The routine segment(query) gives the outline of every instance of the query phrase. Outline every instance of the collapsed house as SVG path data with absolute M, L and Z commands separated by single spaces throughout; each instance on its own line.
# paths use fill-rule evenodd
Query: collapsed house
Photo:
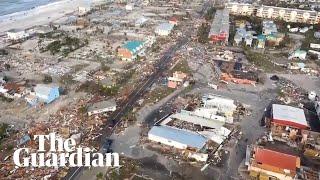
M 227 61 L 229 62 L 224 61 L 216 60 L 215 64 L 216 70 L 217 68 L 216 77 L 219 79 L 223 82 L 228 83 L 230 82 L 238 84 L 244 84 L 255 85 L 259 80 L 259 74 L 257 71 L 253 71 L 244 64 L 241 59 L 237 59 L 236 61 Z M 233 56 L 232 59 L 236 59 Z
M 257 82 L 257 74 L 251 71 L 247 72 L 241 71 L 232 71 L 229 73 L 222 73 L 220 77 L 221 80 L 228 82 L 232 82 L 238 84 L 244 84 L 255 85 Z
M 28 93 L 28 89 L 24 87 L 24 83 L 17 83 L 14 82 L 10 83 L 6 83 L 2 85 L 0 85 L 0 94 L 8 98 L 14 99 L 16 98 L 20 98 Z
M 206 108 L 210 108 L 217 109 L 217 114 L 224 114 L 222 115 L 226 117 L 226 122 L 229 123 L 233 123 L 233 114 L 236 109 L 235 101 L 231 99 L 226 98 L 218 95 L 211 94 L 207 94 L 202 97 L 202 107 Z
M 174 88 L 174 89 L 183 84 L 183 83 L 186 79 L 187 78 L 187 74 L 184 73 L 179 71 L 176 71 L 176 73 L 175 71 L 171 77 L 168 77 L 168 87 L 170 88 Z
M 158 25 L 155 29 L 155 34 L 156 34 L 160 36 L 168 36 L 170 34 L 174 27 L 174 24 L 168 23 L 162 23 Z
M 302 136 L 301 143 L 304 144 L 304 152 L 303 152 L 305 156 L 309 157 L 316 160 L 320 160 L 320 133 L 318 132 L 311 131 L 307 130 L 302 130 L 301 135 L 302 133 Z
M 273 178 L 284 180 L 294 180 L 297 174 L 297 169 L 301 168 L 300 167 L 300 158 L 296 156 L 276 151 L 258 146 L 250 147 L 248 145 L 245 163 L 248 167 L 248 171 L 250 172 L 250 176 L 254 178 L 263 179 L 275 179 Z
M 87 111 L 88 115 L 89 116 L 97 114 L 105 113 L 106 112 L 111 112 L 115 111 L 117 107 L 115 99 L 111 99 L 109 100 L 101 101 L 93 104 L 90 106 L 89 106 Z

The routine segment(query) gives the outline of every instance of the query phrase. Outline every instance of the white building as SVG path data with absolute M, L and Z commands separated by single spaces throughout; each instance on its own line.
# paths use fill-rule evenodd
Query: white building
M 226 112 L 231 112 L 235 111 L 237 106 L 235 104 L 234 100 L 222 97 L 222 96 L 211 94 L 207 94 L 202 97 L 203 107 L 210 108 L 218 108 L 219 111 Z
M 305 60 L 307 55 L 307 51 L 301 50 L 297 50 L 293 52 L 288 58 L 288 59 L 292 59 L 297 58 L 295 59 Z
M 128 11 L 132 11 L 134 8 L 134 4 L 132 3 L 128 3 L 125 7 L 126 10 Z
M 310 48 L 315 49 L 320 49 L 320 44 L 310 43 Z
M 160 24 L 160 25 L 156 27 L 155 32 L 157 35 L 164 36 L 168 36 L 171 32 L 174 26 L 173 24 L 169 23 L 164 23 Z
M 28 34 L 25 30 L 21 29 L 11 29 L 13 30 L 9 30 L 7 33 L 7 36 L 9 40 L 17 40 L 26 38 L 30 36 L 29 33 Z
M 236 110 L 237 106 L 235 105 L 235 101 L 231 99 L 225 98 L 221 96 L 212 94 L 207 94 L 202 97 L 202 102 L 203 107 L 208 108 L 217 108 L 219 112 L 220 113 L 224 114 L 224 115 L 226 118 L 226 122 L 229 123 L 233 123 L 233 112 Z
M 78 15 L 81 16 L 82 16 L 86 14 L 91 10 L 90 7 L 80 7 L 79 5 L 78 10 Z
M 39 100 L 48 104 L 52 102 L 60 96 L 59 87 L 54 85 L 41 84 L 37 84 L 36 88 L 35 86 L 34 89 L 34 94 L 31 95 L 35 95 Z
M 98 102 L 94 104 L 88 108 L 88 115 L 90 116 L 95 114 L 99 114 L 107 112 L 111 112 L 115 111 L 117 107 L 116 103 L 114 99 L 112 99 L 110 100 Z
M 139 18 L 138 18 L 135 23 L 135 26 L 143 26 L 149 19 L 143 16 Z
M 316 11 L 297 9 L 280 7 L 270 6 L 248 4 L 233 2 L 231 2 L 227 4 L 227 8 L 229 9 L 231 14 L 238 15 L 251 16 L 255 16 L 263 18 L 272 19 L 281 19 L 287 22 L 298 22 L 312 24 L 316 24 L 319 22 L 320 18 L 320 13 Z
M 265 20 L 264 22 L 263 20 L 262 26 L 263 24 L 262 33 L 264 35 L 268 35 L 273 34 L 278 32 L 277 26 L 276 25 L 273 21 L 269 20 Z

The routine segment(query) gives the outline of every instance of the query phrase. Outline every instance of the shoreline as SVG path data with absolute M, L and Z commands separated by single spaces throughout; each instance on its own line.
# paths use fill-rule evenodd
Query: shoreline
M 48 24 L 51 22 L 57 21 L 58 19 L 62 18 L 67 14 L 75 12 L 79 6 L 86 7 L 90 7 L 92 3 L 102 2 L 102 0 L 58 0 L 60 1 L 50 3 L 45 5 L 38 6 L 32 9 L 25 11 L 21 11 L 10 14 L 5 15 L 0 17 L 0 35 L 11 29 L 27 29 L 37 25 L 43 25 Z
M 11 18 L 12 17 L 20 15 L 23 15 L 33 10 L 40 9 L 42 7 L 43 7 L 57 3 L 61 1 L 65 1 L 63 0 L 56 0 L 56 1 L 49 3 L 41 5 L 36 6 L 32 8 L 25 10 L 17 11 L 12 13 L 0 15 L 0 23 Z
M 52 3 L 60 1 L 61 0 L 36 0 L 39 2 L 34 2 L 36 3 L 32 5 L 28 4 L 28 0 L 26 4 L 21 4 L 19 3 L 15 5 L 15 3 L 8 3 L 9 9 L 9 10 L 4 10 L 4 11 L 0 13 L 0 19 L 3 16 L 11 15 L 16 13 L 24 11 L 28 11 L 38 7 L 40 6 L 44 6 Z M 0 4 L 0 8 L 2 8 L 6 7 L 5 5 L 1 5 L 1 2 Z M 10 10 L 11 8 L 13 10 Z

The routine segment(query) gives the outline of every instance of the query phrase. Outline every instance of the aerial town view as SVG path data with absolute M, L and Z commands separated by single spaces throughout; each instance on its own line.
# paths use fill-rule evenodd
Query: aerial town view
M 18 179 L 49 180 L 61 179 L 68 180 L 257 180 L 320 180 L 320 0 L 0 0 L 0 180 Z

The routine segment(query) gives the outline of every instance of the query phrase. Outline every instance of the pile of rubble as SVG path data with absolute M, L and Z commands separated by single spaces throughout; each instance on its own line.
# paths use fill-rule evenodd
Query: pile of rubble
M 106 119 L 103 115 L 87 116 L 86 108 L 86 104 L 90 103 L 90 98 L 83 99 L 60 110 L 55 114 L 50 116 L 48 122 L 35 123 L 31 123 L 32 126 L 9 137 L 9 139 L 17 139 L 13 141 L 15 147 L 19 148 L 23 147 L 31 149 L 31 153 L 37 151 L 38 147 L 37 142 L 33 140 L 34 135 L 46 135 L 52 132 L 56 133 L 56 136 L 63 139 L 72 138 L 76 141 L 78 146 L 84 147 L 88 147 L 91 149 L 99 149 L 98 138 L 101 136 L 100 131 Z M 67 172 L 68 168 L 61 168 L 57 169 L 49 168 L 18 168 L 13 164 L 12 153 L 7 157 L 1 159 L 1 163 L 6 165 L 0 167 L 0 179 L 9 177 L 15 179 L 26 179 L 30 178 L 35 179 L 40 179 L 46 176 L 59 176 L 63 177 L 63 174 Z M 29 177 L 31 173 L 33 177 Z
M 286 104 L 294 104 L 299 105 L 302 100 L 306 99 L 307 92 L 303 89 L 299 87 L 298 87 L 292 82 L 286 79 L 282 78 L 281 77 L 277 83 L 277 84 L 279 88 L 279 94 L 277 98 L 277 100 Z

